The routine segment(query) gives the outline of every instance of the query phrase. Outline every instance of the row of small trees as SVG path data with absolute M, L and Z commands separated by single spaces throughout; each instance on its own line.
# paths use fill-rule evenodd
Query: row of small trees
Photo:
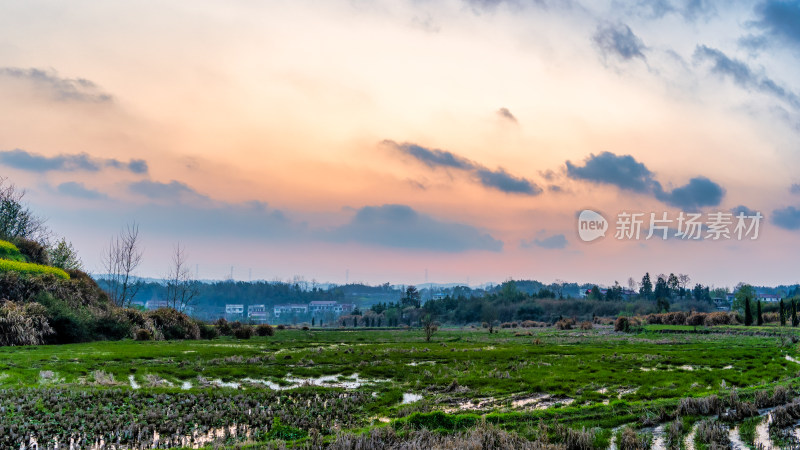
M 791 322 L 791 327 L 797 327 L 800 323 L 800 319 L 797 314 L 797 300 L 792 298 L 788 307 L 786 306 L 782 298 L 779 303 L 779 309 L 778 316 L 781 326 L 787 326 L 787 315 Z M 744 301 L 744 321 L 746 326 L 751 326 L 753 323 L 753 315 L 750 297 L 746 297 Z M 763 316 L 762 307 L 762 303 L 759 299 L 756 303 L 756 311 L 755 315 L 756 323 L 759 326 L 763 325 L 765 321 Z

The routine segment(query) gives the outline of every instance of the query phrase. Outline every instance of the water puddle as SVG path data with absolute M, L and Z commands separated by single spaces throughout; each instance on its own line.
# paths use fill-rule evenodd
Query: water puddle
M 423 396 L 419 394 L 408 393 L 404 393 L 403 398 L 401 404 L 408 404 L 413 403 L 419 401 L 423 399 Z
M 664 425 L 660 424 L 652 430 L 653 439 L 651 449 L 654 450 L 666 450 L 666 441 L 664 429 Z
M 695 450 L 695 438 L 699 424 L 697 421 L 692 427 L 687 435 L 684 440 L 684 446 L 686 450 Z
M 515 408 L 531 409 L 538 410 L 547 409 L 555 406 L 556 405 L 566 406 L 574 402 L 574 399 L 570 398 L 559 398 L 553 397 L 548 394 L 541 394 L 535 396 L 513 400 L 511 405 Z
M 737 426 L 729 430 L 729 439 L 731 443 L 731 450 L 749 450 L 749 448 L 741 439 L 738 426 Z

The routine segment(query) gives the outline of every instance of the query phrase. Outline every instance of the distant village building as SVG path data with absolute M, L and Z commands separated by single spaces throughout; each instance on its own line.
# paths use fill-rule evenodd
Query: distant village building
M 278 318 L 282 316 L 288 316 L 300 314 L 307 314 L 309 309 L 308 305 L 304 304 L 282 304 L 274 306 L 274 317 Z
M 758 294 L 758 300 L 765 302 L 780 302 L 781 298 L 781 296 L 774 294 Z
M 168 306 L 168 304 L 166 300 L 158 299 L 149 299 L 145 304 L 145 309 L 150 310 L 169 307 Z
M 731 301 L 730 301 L 726 298 L 718 297 L 711 299 L 714 303 L 715 307 L 715 309 L 722 311 L 727 311 L 731 310 Z
M 330 312 L 335 313 L 342 313 L 342 305 L 335 301 L 313 301 L 309 303 L 309 311 L 313 314 L 318 315 Z
M 227 320 L 241 320 L 244 315 L 244 304 L 226 304 L 225 309 L 225 315 Z
M 355 309 L 356 305 L 352 303 L 342 303 L 344 304 L 340 304 L 341 308 L 341 313 L 344 314 L 348 314 L 352 313 Z
M 248 320 L 261 323 L 267 323 L 268 315 L 266 307 L 264 304 L 258 304 L 254 305 L 248 305 Z

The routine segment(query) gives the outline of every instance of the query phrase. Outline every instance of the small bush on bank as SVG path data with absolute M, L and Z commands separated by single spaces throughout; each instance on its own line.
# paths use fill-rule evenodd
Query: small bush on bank
M 144 328 L 140 328 L 135 331 L 135 340 L 140 341 L 148 341 L 153 340 L 153 336 L 151 332 L 148 330 Z
M 255 331 L 258 336 L 273 336 L 275 332 L 274 328 L 271 325 L 267 324 L 261 324 L 256 327 Z
M 555 325 L 558 330 L 571 330 L 576 323 L 575 319 L 569 318 L 565 318 L 567 319 L 562 319 L 558 321 L 557 321 Z
M 209 324 L 203 323 L 198 323 L 200 334 L 200 338 L 203 339 L 210 340 L 218 337 L 220 334 L 218 330 L 215 326 Z
M 250 339 L 253 335 L 253 328 L 248 325 L 242 325 L 234 330 L 234 337 L 238 339 Z

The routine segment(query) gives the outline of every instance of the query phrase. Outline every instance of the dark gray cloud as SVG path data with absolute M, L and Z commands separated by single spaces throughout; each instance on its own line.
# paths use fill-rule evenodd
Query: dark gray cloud
M 800 2 L 796 1 L 767 0 L 757 5 L 754 10 L 757 18 L 752 24 L 763 31 L 765 35 L 776 39 L 796 47 L 800 47 Z M 767 42 L 764 36 L 756 36 L 753 41 L 758 44 L 766 45 Z
M 57 191 L 61 194 L 78 198 L 94 200 L 107 199 L 107 195 L 103 193 L 86 187 L 83 183 L 71 181 L 58 184 Z
M 28 82 L 35 88 L 42 91 L 55 100 L 60 101 L 71 101 L 95 103 L 107 103 L 113 101 L 113 96 L 102 91 L 93 81 L 82 78 L 62 78 L 54 69 L 47 70 L 32 68 L 27 69 L 12 67 L 1 67 L 0 72 L 0 77 L 11 78 Z
M 493 170 L 475 162 L 446 150 L 432 149 L 409 143 L 399 144 L 390 140 L 384 140 L 383 144 L 417 160 L 431 168 L 449 168 L 461 170 L 468 172 L 483 186 L 511 194 L 538 195 L 543 191 L 537 184 L 523 177 L 517 177 L 500 168 Z
M 654 174 L 644 164 L 637 161 L 630 155 L 619 156 L 610 152 L 604 152 L 598 155 L 591 154 L 584 162 L 583 166 L 576 165 L 569 161 L 566 162 L 567 176 L 574 179 L 613 185 L 623 189 L 654 196 L 658 200 L 673 206 L 689 210 L 693 210 L 704 207 L 719 205 L 726 192 L 721 186 L 705 177 L 700 176 L 690 179 L 689 183 L 670 191 L 664 190 L 661 184 L 654 179 Z
M 153 199 L 175 202 L 190 200 L 210 200 L 207 196 L 198 192 L 193 188 L 182 182 L 173 180 L 168 183 L 159 182 L 148 180 L 144 180 L 132 183 L 128 187 L 131 192 Z
M 418 212 L 406 205 L 387 204 L 380 206 L 369 206 L 359 209 L 349 223 L 324 234 L 325 239 L 340 242 L 355 242 L 386 247 L 451 252 L 459 252 L 475 250 L 501 251 L 503 243 L 473 226 L 457 223 L 440 221 Z
M 725 191 L 721 186 L 705 177 L 700 176 L 690 179 L 689 184 L 676 188 L 671 191 L 663 191 L 658 183 L 655 186 L 655 197 L 659 200 L 673 206 L 688 210 L 694 210 L 706 207 L 719 205 L 724 197 Z
M 522 248 L 529 248 L 536 247 L 548 249 L 561 249 L 565 248 L 569 244 L 564 234 L 556 234 L 551 236 L 542 238 L 536 238 L 530 241 L 524 241 L 520 244 Z
M 474 172 L 479 179 L 481 184 L 486 187 L 494 188 L 503 192 L 515 194 L 537 195 L 542 193 L 542 189 L 534 183 L 524 178 L 514 176 L 508 173 L 503 169 L 492 170 L 481 168 Z
M 512 122 L 517 123 L 517 118 L 512 114 L 508 108 L 504 107 L 501 107 L 497 112 L 498 115 L 503 118 Z
M 754 215 L 758 212 L 743 205 L 739 205 L 731 209 L 731 213 L 735 216 L 737 216 L 741 213 L 742 213 L 746 216 L 752 216 Z
M 630 60 L 636 58 L 646 59 L 643 52 L 646 48 L 642 40 L 632 32 L 629 26 L 621 24 L 608 24 L 599 26 L 593 36 L 592 39 L 599 48 L 603 52 L 604 56 L 613 55 L 624 60 Z
M 775 97 L 779 99 L 787 102 L 796 108 L 800 107 L 800 100 L 795 93 L 781 86 L 773 80 L 763 75 L 758 74 L 753 70 L 744 62 L 735 58 L 731 58 L 721 51 L 704 45 L 696 46 L 693 58 L 697 61 L 712 61 L 711 71 L 721 76 L 731 78 L 736 84 L 745 89 L 758 91 Z
M 643 164 L 637 161 L 630 155 L 619 156 L 610 152 L 604 152 L 597 155 L 591 154 L 584 162 L 584 166 L 578 166 L 569 161 L 566 162 L 567 174 L 570 178 L 589 181 L 604 184 L 611 184 L 627 190 L 643 193 L 652 191 L 654 183 L 652 172 Z
M 132 172 L 138 174 L 147 173 L 148 169 L 146 161 L 133 159 L 128 162 L 124 162 L 116 159 L 93 157 L 86 153 L 74 154 L 62 154 L 50 157 L 18 149 L 0 151 L 0 164 L 17 169 L 35 172 L 62 171 L 85 171 L 96 172 L 106 168 L 113 168 Z
M 789 207 L 774 210 L 772 214 L 772 222 L 777 226 L 789 230 L 796 230 L 800 229 L 800 209 L 790 206 Z
M 384 140 L 383 144 L 390 146 L 409 156 L 414 158 L 432 168 L 441 167 L 446 167 L 467 170 L 476 168 L 476 164 L 469 160 L 451 152 L 437 149 L 430 149 L 411 143 L 405 143 L 399 144 L 390 140 Z

